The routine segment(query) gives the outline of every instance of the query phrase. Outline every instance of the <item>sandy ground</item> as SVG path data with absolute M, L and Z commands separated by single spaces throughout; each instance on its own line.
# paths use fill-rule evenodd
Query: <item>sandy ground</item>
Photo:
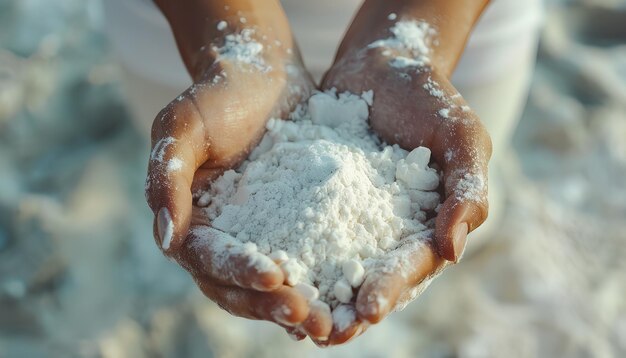
M 420 299 L 346 346 L 321 351 L 309 342 L 294 342 L 273 325 L 231 317 L 203 297 L 179 267 L 163 258 L 151 239 L 151 215 L 142 197 L 148 144 L 132 127 L 119 86 L 120 73 L 109 54 L 100 27 L 100 12 L 96 1 L 0 0 L 0 357 L 264 357 L 287 356 L 316 357 L 453 357 L 626 357 L 626 115 L 626 4 L 622 1 L 575 1 L 550 6 L 529 103 L 516 134 L 505 175 L 509 197 L 504 223 L 495 238 L 459 265 L 447 271 Z

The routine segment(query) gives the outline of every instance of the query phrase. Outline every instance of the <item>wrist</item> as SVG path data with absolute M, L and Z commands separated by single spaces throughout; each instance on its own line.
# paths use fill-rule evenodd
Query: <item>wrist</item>
M 487 4 L 489 0 L 468 0 L 461 2 L 454 0 L 412 0 L 396 1 L 366 0 L 358 12 L 338 50 L 337 59 L 351 56 L 378 41 L 388 39 L 394 36 L 393 27 L 402 22 L 423 25 L 430 30 L 425 33 L 424 44 L 427 48 L 421 47 L 422 53 L 416 53 L 414 48 L 411 55 L 424 57 L 423 49 L 428 52 L 429 66 L 436 67 L 447 76 L 451 75 L 458 60 L 463 51 L 466 41 L 475 23 Z M 397 47 L 398 56 L 407 56 L 401 53 Z
M 191 0 L 180 2 L 164 0 L 154 0 L 168 20 L 178 46 L 179 51 L 188 71 L 195 80 L 217 61 L 235 61 L 240 64 L 246 64 L 245 53 L 238 55 L 227 51 L 233 43 L 247 43 L 258 46 L 238 47 L 234 50 L 252 51 L 250 54 L 263 58 L 266 63 L 278 64 L 290 54 L 296 52 L 288 22 L 278 0 L 269 0 L 264 2 L 263 6 L 258 6 L 252 1 L 224 0 Z
M 221 20 L 216 26 L 219 32 L 207 44 L 203 45 L 194 53 L 189 55 L 191 65 L 190 71 L 194 80 L 216 65 L 235 68 L 240 71 L 249 72 L 265 73 L 286 71 L 287 66 L 302 66 L 299 55 L 289 31 L 285 32 L 277 32 L 265 26 L 243 23 L 237 18 Z

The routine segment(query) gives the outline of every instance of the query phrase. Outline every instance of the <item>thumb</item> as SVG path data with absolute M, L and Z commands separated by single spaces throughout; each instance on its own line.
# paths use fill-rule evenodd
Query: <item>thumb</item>
M 208 147 L 205 141 L 201 117 L 192 99 L 180 97 L 160 112 L 153 123 L 152 132 L 152 146 L 146 182 L 146 199 L 155 216 L 154 230 L 155 240 L 166 254 L 171 254 L 177 252 L 186 237 L 192 215 L 192 185 L 196 171 L 208 158 Z
M 488 213 L 488 203 L 487 199 L 488 187 L 488 163 L 491 153 L 491 141 L 484 127 L 478 121 L 470 125 L 462 125 L 449 132 L 454 136 L 443 139 L 445 151 L 438 150 L 439 153 L 446 153 L 437 159 L 442 165 L 444 180 L 445 200 L 440 209 L 436 219 L 435 232 L 435 245 L 440 256 L 449 261 L 458 262 L 463 254 L 466 244 L 467 234 L 478 227 L 486 220 Z

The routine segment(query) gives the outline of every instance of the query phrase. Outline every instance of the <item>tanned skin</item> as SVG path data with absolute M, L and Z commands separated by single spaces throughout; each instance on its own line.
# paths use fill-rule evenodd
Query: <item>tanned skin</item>
M 193 193 L 208 187 L 211 181 L 227 170 L 238 166 L 260 140 L 269 117 L 284 117 L 299 103 L 305 100 L 316 87 L 304 66 L 280 2 L 276 0 L 155 0 L 171 26 L 179 51 L 194 84 L 162 110 L 155 119 L 152 130 L 152 149 L 163 153 L 162 157 L 149 163 L 146 197 L 155 217 L 155 240 L 165 253 L 189 271 L 206 296 L 234 315 L 276 322 L 297 338 L 308 336 L 318 345 L 324 346 L 344 343 L 384 318 L 399 300 L 405 299 L 414 287 L 461 258 L 468 234 L 482 224 L 488 215 L 487 185 L 470 201 L 456 194 L 457 184 L 467 175 L 487 178 L 487 166 L 491 153 L 491 141 L 483 125 L 449 81 L 473 27 L 488 4 L 488 0 L 365 0 L 351 23 L 338 50 L 335 60 L 318 88 L 360 93 L 369 89 L 375 93 L 370 115 L 371 128 L 388 143 L 396 143 L 408 150 L 421 146 L 431 147 L 434 162 L 442 171 L 444 200 L 436 220 L 436 229 L 432 244 L 409 252 L 411 272 L 406 276 L 375 269 L 368 273 L 354 303 L 347 308 L 355 311 L 355 322 L 340 330 L 333 322 L 329 312 L 309 303 L 299 292 L 283 283 L 284 277 L 278 265 L 269 271 L 259 272 L 248 264 L 251 258 L 233 254 L 231 259 L 239 269 L 215 267 L 213 258 L 220 253 L 207 248 L 192 248 L 200 239 L 193 228 L 211 225 L 194 207 Z M 430 63 L 416 70 L 392 68 L 381 48 L 367 48 L 370 43 L 391 36 L 390 29 L 397 20 L 424 21 L 437 31 L 431 47 Z M 254 39 L 265 46 L 261 57 L 269 70 L 260 71 L 251 66 L 218 59 L 214 49 L 224 43 L 226 35 L 238 33 L 245 29 L 254 29 Z M 432 96 L 423 86 L 434 81 L 443 93 L 441 97 Z M 181 170 L 167 171 L 167 161 L 178 157 L 184 164 Z M 441 117 L 439 110 L 449 108 L 451 121 Z M 221 30 L 216 26 L 223 20 L 228 26 Z M 390 12 L 396 14 L 394 22 L 387 19 Z M 376 302 L 389 302 L 382 307 Z

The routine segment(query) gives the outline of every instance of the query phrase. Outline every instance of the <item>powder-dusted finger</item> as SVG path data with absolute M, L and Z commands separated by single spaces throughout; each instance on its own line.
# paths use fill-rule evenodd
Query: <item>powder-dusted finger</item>
M 488 192 L 486 163 L 481 164 L 465 162 L 461 164 L 451 164 L 444 172 L 444 178 L 446 197 L 445 201 L 440 207 L 436 220 L 435 231 L 435 243 L 438 253 L 447 260 L 457 263 L 461 258 L 465 248 L 468 234 L 479 226 L 486 220 L 488 212 L 488 203 L 487 198 Z
M 402 295 L 408 290 L 412 290 L 419 284 L 440 270 L 445 261 L 439 257 L 426 237 L 417 237 L 412 240 L 406 242 L 400 247 L 388 254 L 382 263 L 369 269 L 366 279 L 359 290 L 356 303 L 356 307 L 360 318 L 371 323 L 378 323 L 396 308 Z
M 436 221 L 435 243 L 439 254 L 449 261 L 456 262 L 460 259 L 464 250 L 468 233 L 480 226 L 487 219 L 488 207 L 487 195 L 488 191 L 488 163 L 492 150 L 490 138 L 484 127 L 477 118 L 467 114 L 468 118 L 449 124 L 444 125 L 443 134 L 437 139 L 433 154 L 437 153 L 436 160 L 442 164 L 445 194 L 445 200 L 439 211 Z
M 260 319 L 273 321 L 285 326 L 295 326 L 302 323 L 308 316 L 310 309 L 307 301 L 301 294 L 291 287 L 283 286 L 276 290 L 271 292 L 256 292 L 251 294 L 255 296 L 251 304 L 258 304 L 254 309 Z
M 236 316 L 252 319 L 269 321 L 274 322 L 284 327 L 295 327 L 303 322 L 307 317 L 309 313 L 309 307 L 305 298 L 292 288 L 285 286 L 271 292 L 263 292 L 231 286 L 218 285 L 208 278 L 195 277 L 199 287 L 206 296 L 215 302 L 223 309 Z
M 279 266 L 267 256 L 258 252 L 255 245 L 251 243 L 242 244 L 229 235 L 213 228 L 206 226 L 194 226 L 190 231 L 187 241 L 181 250 L 179 262 L 196 276 L 207 276 L 224 285 L 234 285 L 244 288 L 250 288 L 261 291 L 270 291 L 281 287 L 284 280 L 284 276 Z
M 378 270 L 369 274 L 360 289 L 357 297 L 356 306 L 360 318 L 371 323 L 377 323 L 387 316 L 394 306 L 399 296 L 405 285 L 405 278 L 397 272 L 386 272 Z
M 174 101 L 161 111 L 155 120 L 152 129 L 152 146 L 146 182 L 146 198 L 155 215 L 156 225 L 155 237 L 165 253 L 173 253 L 179 249 L 186 236 L 190 223 L 191 217 L 192 197 L 191 186 L 196 170 L 207 158 L 199 113 L 190 99 L 184 99 L 180 101 Z
M 314 340 L 323 341 L 327 341 L 332 330 L 333 324 L 333 320 L 330 308 L 327 303 L 317 300 L 310 302 L 310 309 L 308 317 L 306 319 L 299 327 L 304 332 Z
M 472 202 L 465 202 L 455 197 L 450 197 L 443 204 L 436 219 L 436 228 L 435 241 L 439 255 L 447 260 L 455 263 L 461 260 L 466 246 L 468 233 L 482 224 L 486 218 L 488 205 L 486 200 L 480 204 Z

